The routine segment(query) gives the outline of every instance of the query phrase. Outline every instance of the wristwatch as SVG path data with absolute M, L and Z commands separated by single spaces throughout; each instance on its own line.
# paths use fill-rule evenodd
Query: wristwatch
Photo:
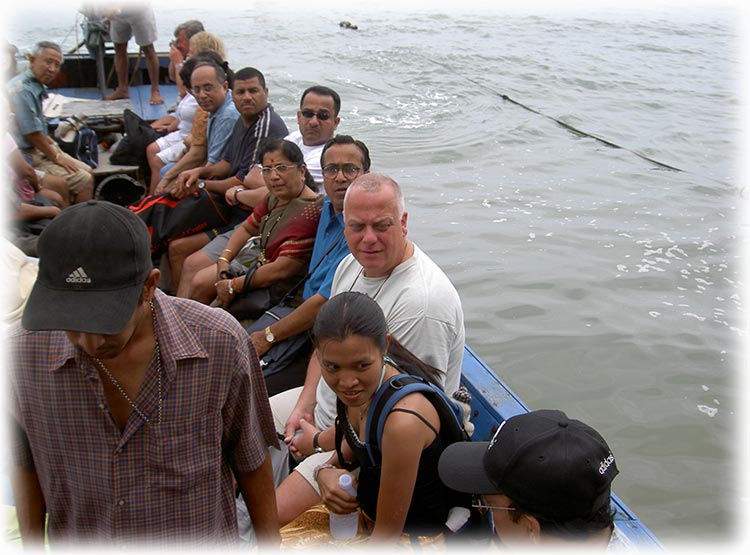
M 323 453 L 324 449 L 319 445 L 319 436 L 323 432 L 320 431 L 316 432 L 313 438 L 313 449 L 315 453 Z
M 199 190 L 200 189 L 204 189 L 206 185 L 205 182 L 206 181 L 200 181 L 197 186 Z
M 267 326 L 264 331 L 266 340 L 269 344 L 273 344 L 275 340 L 275 336 L 272 332 L 270 328 L 270 326 Z

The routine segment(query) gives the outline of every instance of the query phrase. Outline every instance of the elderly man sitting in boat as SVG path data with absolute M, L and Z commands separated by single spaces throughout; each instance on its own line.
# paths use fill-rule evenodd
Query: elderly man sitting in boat
M 439 382 L 446 392 L 451 394 L 459 388 L 465 336 L 462 307 L 457 291 L 443 271 L 413 242 L 407 239 L 407 219 L 401 187 L 393 179 L 381 174 L 370 173 L 359 176 L 347 189 L 344 201 L 344 235 L 351 253 L 338 264 L 331 290 L 331 297 L 346 290 L 366 293 L 382 307 L 390 331 L 395 338 L 421 360 L 440 370 Z M 305 386 L 274 396 L 271 400 L 275 421 L 285 422 L 284 433 L 289 449 L 293 454 L 306 457 L 277 489 L 277 503 L 280 524 L 286 524 L 320 501 L 320 489 L 314 473 L 316 466 L 328 460 L 334 448 L 335 436 L 333 426 L 336 415 L 336 393 L 321 379 L 321 369 L 317 356 L 310 359 Z
M 64 153 L 54 139 L 50 136 L 48 124 L 43 112 L 43 102 L 48 96 L 47 87 L 58 75 L 63 59 L 62 51 L 58 44 L 48 41 L 40 41 L 35 46 L 29 57 L 29 68 L 23 73 L 18 75 L 9 82 L 8 88 L 13 114 L 11 121 L 10 130 L 17 145 L 26 156 L 34 168 L 53 176 L 61 177 L 66 181 L 70 204 L 82 202 L 92 198 L 94 180 L 91 168 L 87 164 Z

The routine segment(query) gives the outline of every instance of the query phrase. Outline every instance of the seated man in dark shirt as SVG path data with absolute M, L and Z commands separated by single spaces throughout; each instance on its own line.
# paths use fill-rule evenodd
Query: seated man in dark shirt
M 230 190 L 242 184 L 251 167 L 259 162 L 258 153 L 264 141 L 270 138 L 284 138 L 289 130 L 268 101 L 268 91 L 263 74 L 255 68 L 247 67 L 235 72 L 232 93 L 232 98 L 239 115 L 221 158 L 218 162 L 182 172 L 176 180 L 175 187 L 191 191 L 204 186 L 206 190 L 224 195 Z M 231 230 L 248 216 L 247 210 L 240 206 L 234 206 L 231 221 L 223 228 L 200 233 L 171 241 L 169 248 L 169 261 L 173 286 L 177 288 L 178 295 L 183 262 L 186 257 L 202 248 L 218 235 Z

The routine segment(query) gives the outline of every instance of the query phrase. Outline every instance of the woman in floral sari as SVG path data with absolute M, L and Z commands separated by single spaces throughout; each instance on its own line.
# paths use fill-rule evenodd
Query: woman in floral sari
M 208 267 L 198 273 L 193 280 L 204 291 L 214 291 L 219 304 L 224 307 L 229 307 L 241 291 L 250 289 L 271 287 L 271 297 L 278 300 L 306 274 L 312 250 L 322 205 L 323 197 L 314 190 L 315 184 L 305 166 L 303 156 L 297 145 L 285 140 L 277 139 L 268 141 L 261 150 L 262 174 L 269 192 L 265 199 L 254 210 L 247 220 L 237 227 L 230 238 L 215 267 Z M 259 251 L 255 250 L 252 256 L 244 257 L 239 253 L 250 237 L 259 237 Z

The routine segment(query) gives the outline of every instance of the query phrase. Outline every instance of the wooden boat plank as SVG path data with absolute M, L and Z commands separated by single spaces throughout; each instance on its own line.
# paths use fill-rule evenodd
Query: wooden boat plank
M 51 119 L 67 117 L 78 114 L 84 114 L 91 120 L 101 119 L 108 120 L 122 118 L 125 108 L 130 109 L 147 121 L 153 121 L 168 114 L 167 108 L 177 102 L 177 89 L 175 85 L 160 85 L 160 92 L 165 102 L 158 105 L 150 105 L 150 86 L 146 85 L 131 86 L 129 90 L 130 98 L 118 100 L 102 100 L 99 93 L 98 89 L 88 88 L 71 88 L 51 90 L 49 99 L 45 103 L 45 116 Z

